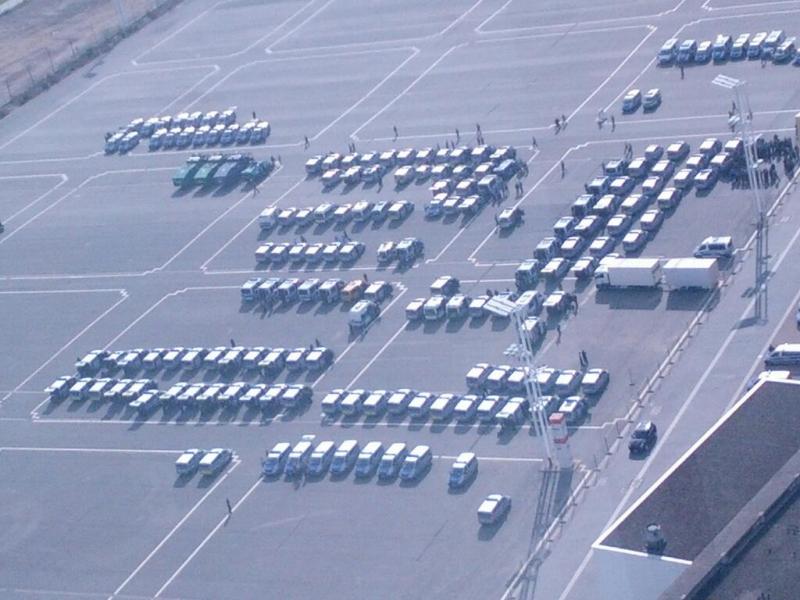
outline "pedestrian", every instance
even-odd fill
[[[235,347],[236,346],[235,341],[232,337],[230,340],[230,343],[231,347]]]
[[[612,128],[612,132],[615,131],[615,119],[614,115],[611,115],[610,119]]]
[[[319,338],[315,338],[315,343],[317,347],[321,347],[321,344],[319,340],[317,339]]]
[[[254,112],[253,110],[252,115],[253,120],[256,120],[257,119],[256,114],[255,110]]]
[[[577,315],[578,313],[579,304],[578,303],[577,296],[573,294],[571,299],[572,301],[574,314]]]
[[[364,273],[363,276],[363,281],[366,283],[368,283],[368,277],[366,273]]]
[[[398,137],[398,130],[396,126],[393,126],[394,139],[396,140]]]
[[[229,499],[227,497],[226,499],[226,503],[229,515],[232,514],[232,506]]]
[[[379,175],[378,182],[378,190],[381,191],[383,186],[382,175]]]
[[[579,363],[582,370],[585,370],[586,366],[585,361],[584,363],[583,351],[580,351],[579,354]]]
[[[733,101],[732,102],[731,113],[732,113],[736,112],[737,108],[735,100]]]
[[[532,136],[532,149],[537,149],[538,147],[537,141],[535,136]]]
[[[563,160],[563,158],[560,162],[561,173],[561,177],[564,178],[565,176],[566,169],[565,168],[565,164]]]
[[[252,195],[254,196],[258,194],[259,192],[258,184],[253,186]]]
[[[684,67],[682,64],[680,67],[680,70],[681,80],[683,80],[685,76]]]
[[[496,226],[499,226],[499,220],[497,215],[495,213],[494,218],[494,220],[496,224]]]
[[[567,118],[566,116],[562,114],[561,116],[562,128],[566,128],[567,122]]]
[[[112,134],[110,132],[106,132],[105,135],[105,140],[108,141]]]
[[[479,136],[482,135],[481,132],[481,127],[479,123],[476,123],[476,131]]]
[[[456,141],[459,142],[460,142],[460,133],[458,128],[455,129],[456,137]]]
[[[307,136],[304,136],[304,148],[307,149],[308,149],[310,144]]]
[[[307,241],[302,234],[300,237],[300,241],[303,243],[307,243]]]
[[[560,343],[562,330],[561,332],[561,327],[560,323],[557,323],[556,327],[557,335],[557,343]]]
[[[585,350],[581,350],[581,355],[582,363],[585,369],[589,366],[588,356]]]
[[[561,125],[558,117],[556,117],[555,120],[555,130],[557,134],[560,131],[561,127]]]
[[[278,155],[278,156],[277,160],[278,164],[282,164],[282,160],[281,155]]]

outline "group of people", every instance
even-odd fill
[[[771,164],[760,168],[755,172],[756,182],[761,188],[774,187],[779,185],[780,179],[776,165],[776,161],[782,161],[785,175],[787,177],[791,177],[800,158],[800,150],[792,141],[791,137],[780,138],[775,134],[771,140],[759,139],[756,144],[756,158]],[[734,159],[729,175],[734,189],[739,188],[746,189],[750,187],[746,160],[743,155],[737,155]]]
[[[567,117],[562,114],[560,118],[558,117],[555,118],[555,132],[558,133],[563,129],[565,129],[567,125]]]

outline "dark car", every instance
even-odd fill
[[[645,422],[641,422],[637,425],[632,434],[628,445],[629,451],[632,455],[642,455],[649,452],[655,444],[657,439],[657,427],[651,420]]]

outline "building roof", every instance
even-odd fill
[[[660,524],[666,544],[663,552],[665,556],[691,562],[718,536],[800,448],[800,437],[797,433],[800,422],[800,382],[764,380],[750,391],[723,417],[625,513],[599,541],[597,545],[638,552],[644,551],[644,532],[647,525],[654,522]]]

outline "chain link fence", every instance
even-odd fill
[[[90,63],[113,48],[118,43],[148,23],[176,6],[181,0],[37,0],[27,2],[0,16],[0,111],[0,118],[53,85],[75,70]]]

